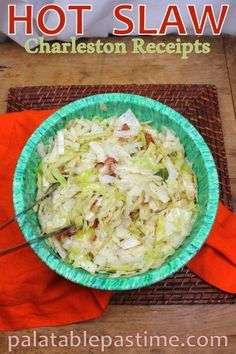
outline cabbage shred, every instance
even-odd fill
[[[59,182],[59,186],[55,192],[41,203],[38,209],[38,216],[43,234],[71,225],[76,225],[76,232],[72,235],[62,234],[47,241],[65,262],[69,262],[73,267],[82,268],[91,273],[108,273],[113,277],[128,276],[145,272],[150,269],[159,267],[182,243],[191,231],[195,218],[197,202],[197,180],[185,155],[184,147],[172,131],[165,127],[159,132],[149,124],[140,122],[130,109],[119,117],[112,117],[103,120],[99,117],[94,117],[91,121],[83,118],[72,120],[50,140],[47,146],[40,143],[37,150],[42,159],[37,172],[37,199],[44,195],[52,184]]]

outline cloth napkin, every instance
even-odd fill
[[[68,281],[52,271],[36,256],[29,247],[0,258],[0,268],[1,272],[0,283],[0,330],[17,330],[36,327],[63,325],[95,318],[102,315],[108,304],[111,296],[111,292],[95,290],[83,287]],[[205,244],[194,258],[188,263],[188,267],[196,274],[207,282],[227,292],[236,293],[236,217],[220,203],[214,226]],[[0,223],[6,221],[14,214],[12,198],[12,186],[13,176],[17,160],[24,145],[36,127],[54,111],[24,111],[0,116]],[[17,222],[0,231],[0,250],[23,241],[24,239],[18,227]]]
[[[52,326],[73,323],[91,319],[102,315],[107,306],[111,296],[110,292],[92,289],[80,286],[61,277],[49,269],[34,253],[31,249],[28,247],[0,258],[0,330],[16,330],[44,326]],[[26,111],[17,113],[5,114],[0,117],[0,224],[14,215],[12,197],[12,188],[13,176],[17,160],[24,145],[37,126],[54,111]],[[0,231],[0,250],[21,242],[24,240],[16,222]]]
[[[196,255],[187,265],[191,270],[205,281],[226,292],[236,293],[236,215],[229,211],[220,201],[215,222],[210,234],[201,250]]]

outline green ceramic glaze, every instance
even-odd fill
[[[96,115],[102,116],[104,119],[112,115],[120,115],[130,108],[140,121],[152,120],[154,125],[158,130],[162,124],[172,129],[180,139],[185,148],[188,159],[192,162],[194,171],[197,176],[199,189],[198,194],[198,211],[196,220],[191,233],[180,247],[160,268],[149,271],[144,274],[131,277],[114,278],[100,274],[92,275],[82,269],[75,269],[61,260],[47,245],[44,241],[31,245],[34,251],[49,267],[62,276],[76,283],[86,286],[100,289],[119,290],[133,289],[149,285],[168,277],[187,263],[197,252],[205,241],[212,227],[218,206],[219,192],[218,179],[215,164],[210,151],[204,140],[194,127],[182,116],[172,109],[156,101],[141,96],[126,94],[113,94],[91,96],[74,102],[62,108],[48,118],[32,135],[23,149],[16,168],[13,186],[13,194],[15,213],[17,214],[23,210],[35,200],[36,190],[35,175],[37,167],[40,161],[36,148],[39,142],[47,143],[48,139],[64,126],[69,120],[83,116],[89,119]],[[36,212],[31,211],[17,219],[23,234],[28,241],[39,235],[39,225]],[[105,103],[109,112],[101,111],[100,103]]]

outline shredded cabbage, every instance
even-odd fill
[[[128,276],[145,272],[150,269],[158,267],[179,247],[190,233],[195,219],[197,204],[197,181],[191,166],[186,157],[183,145],[173,131],[163,126],[160,133],[148,123],[142,123],[137,119],[130,109],[119,117],[112,117],[102,120],[99,116],[89,120],[83,118],[71,120],[46,145],[39,143],[38,150],[41,160],[37,173],[38,199],[43,196],[51,185],[59,182],[59,186],[51,196],[41,202],[37,212],[43,234],[71,225],[76,225],[76,233],[72,235],[62,234],[48,240],[49,244],[65,262],[69,262],[73,267],[82,268],[93,274],[97,272],[108,273],[113,277]]]

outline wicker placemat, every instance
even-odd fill
[[[223,136],[221,121],[218,104],[216,88],[210,85],[106,85],[98,86],[63,86],[10,88],[9,92],[7,110],[9,112],[14,112],[29,109],[41,110],[60,107],[79,98],[99,93],[112,92],[125,92],[137,94],[149,97],[160,101],[170,106],[185,116],[200,132],[207,142],[215,159],[219,174],[220,184],[220,196],[221,200],[228,208],[232,209],[232,203]],[[225,293],[207,284],[185,267],[171,277],[158,283],[148,287],[136,290],[128,291],[115,292],[111,301],[112,304],[127,304],[142,305],[165,304],[213,304],[236,303],[236,295]]]

